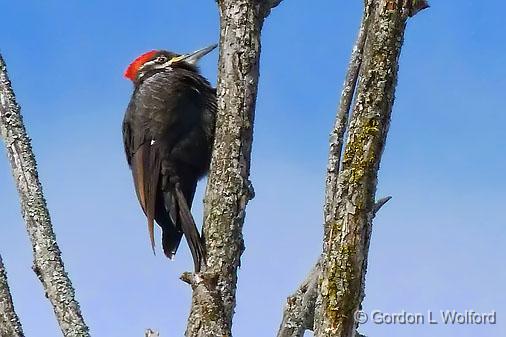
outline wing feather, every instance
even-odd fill
[[[155,246],[154,231],[155,208],[160,174],[160,161],[158,153],[151,145],[143,144],[133,153],[131,164],[132,172],[136,193],[139,201],[144,212],[147,217],[147,222],[150,241],[154,253]]]

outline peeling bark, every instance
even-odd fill
[[[0,337],[24,337],[24,335],[21,324],[17,315],[14,309],[14,305],[12,299],[9,286],[8,287],[7,277],[4,265],[0,255]]]
[[[64,336],[69,337],[89,337],[88,329],[82,317],[79,305],[74,296],[74,290],[65,269],[52,227],[49,213],[38,176],[35,158],[22,119],[19,106],[16,102],[3,58],[0,55],[0,133],[6,147],[17,189],[20,197],[22,213],[33,248],[34,260],[33,269],[44,287],[46,296],[51,302],[57,319]]]
[[[236,299],[237,270],[244,247],[242,232],[246,206],[254,193],[249,177],[254,115],[259,73],[260,43],[260,35],[264,19],[269,13],[272,6],[278,5],[281,1],[241,0],[220,0],[218,3],[220,15],[220,51],[217,93],[218,112],[214,147],[205,200],[203,235],[207,251],[207,261],[202,273],[196,275],[185,273],[181,278],[193,286],[192,306],[185,336],[231,336],[231,328]]]
[[[377,174],[389,126],[397,78],[398,62],[403,40],[406,21],[412,10],[411,1],[374,0],[370,20],[366,25],[364,52],[354,106],[344,153],[334,189],[335,194],[326,208],[322,262],[322,272],[318,284],[319,288],[315,316],[315,337],[330,336],[352,337],[357,327],[353,314],[360,307],[364,294],[364,283],[367,264],[367,258],[372,226],[372,218],[377,208],[374,201],[377,181]],[[380,201],[383,205],[388,199]]]

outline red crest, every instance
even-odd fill
[[[145,63],[153,58],[153,56],[159,51],[153,50],[152,50],[141,55],[134,60],[128,67],[124,73],[124,76],[129,79],[133,81],[136,79],[138,71],[142,66]]]

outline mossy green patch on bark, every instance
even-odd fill
[[[377,175],[389,125],[397,77],[398,61],[406,19],[402,8],[398,8],[385,10],[386,0],[378,0],[375,5],[368,28],[360,75],[357,86],[352,116],[349,125],[348,138],[343,155],[342,164],[334,190],[334,196],[326,198],[332,202],[325,207],[324,251],[322,258],[322,274],[319,282],[320,290],[315,320],[315,337],[332,336],[351,337],[355,332],[354,312],[359,308],[363,293],[369,240],[376,187]],[[331,154],[340,152],[331,149]],[[339,161],[331,158],[329,162]]]

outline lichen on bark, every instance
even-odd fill
[[[322,264],[315,318],[315,337],[330,336],[352,337],[355,333],[358,324],[354,320],[354,314],[360,307],[364,294],[364,285],[373,214],[376,210],[374,201],[377,182],[377,174],[389,126],[397,78],[398,64],[407,17],[412,14],[410,1],[375,0],[368,2],[372,4],[370,22],[366,27],[366,38],[351,120],[348,127],[348,135],[341,164],[336,157],[333,164],[342,165],[328,169],[332,175],[338,169],[338,175],[332,180],[327,180],[334,185],[327,186],[327,193],[334,192],[332,196],[326,197],[324,237]],[[337,153],[331,146],[331,155]]]
[[[35,157],[32,151],[30,140],[24,126],[19,106],[16,101],[2,56],[0,54],[0,134],[4,142],[11,165],[12,171],[20,198],[22,213],[32,245],[34,259],[32,268],[43,285],[46,296],[50,301],[64,337],[89,337],[89,332],[83,318],[70,280],[65,270],[61,255],[52,226],[49,213],[38,176]]]
[[[0,258],[0,337],[24,337],[22,327],[18,317],[14,309],[14,306],[7,279],[7,274],[3,262],[1,255]]]

